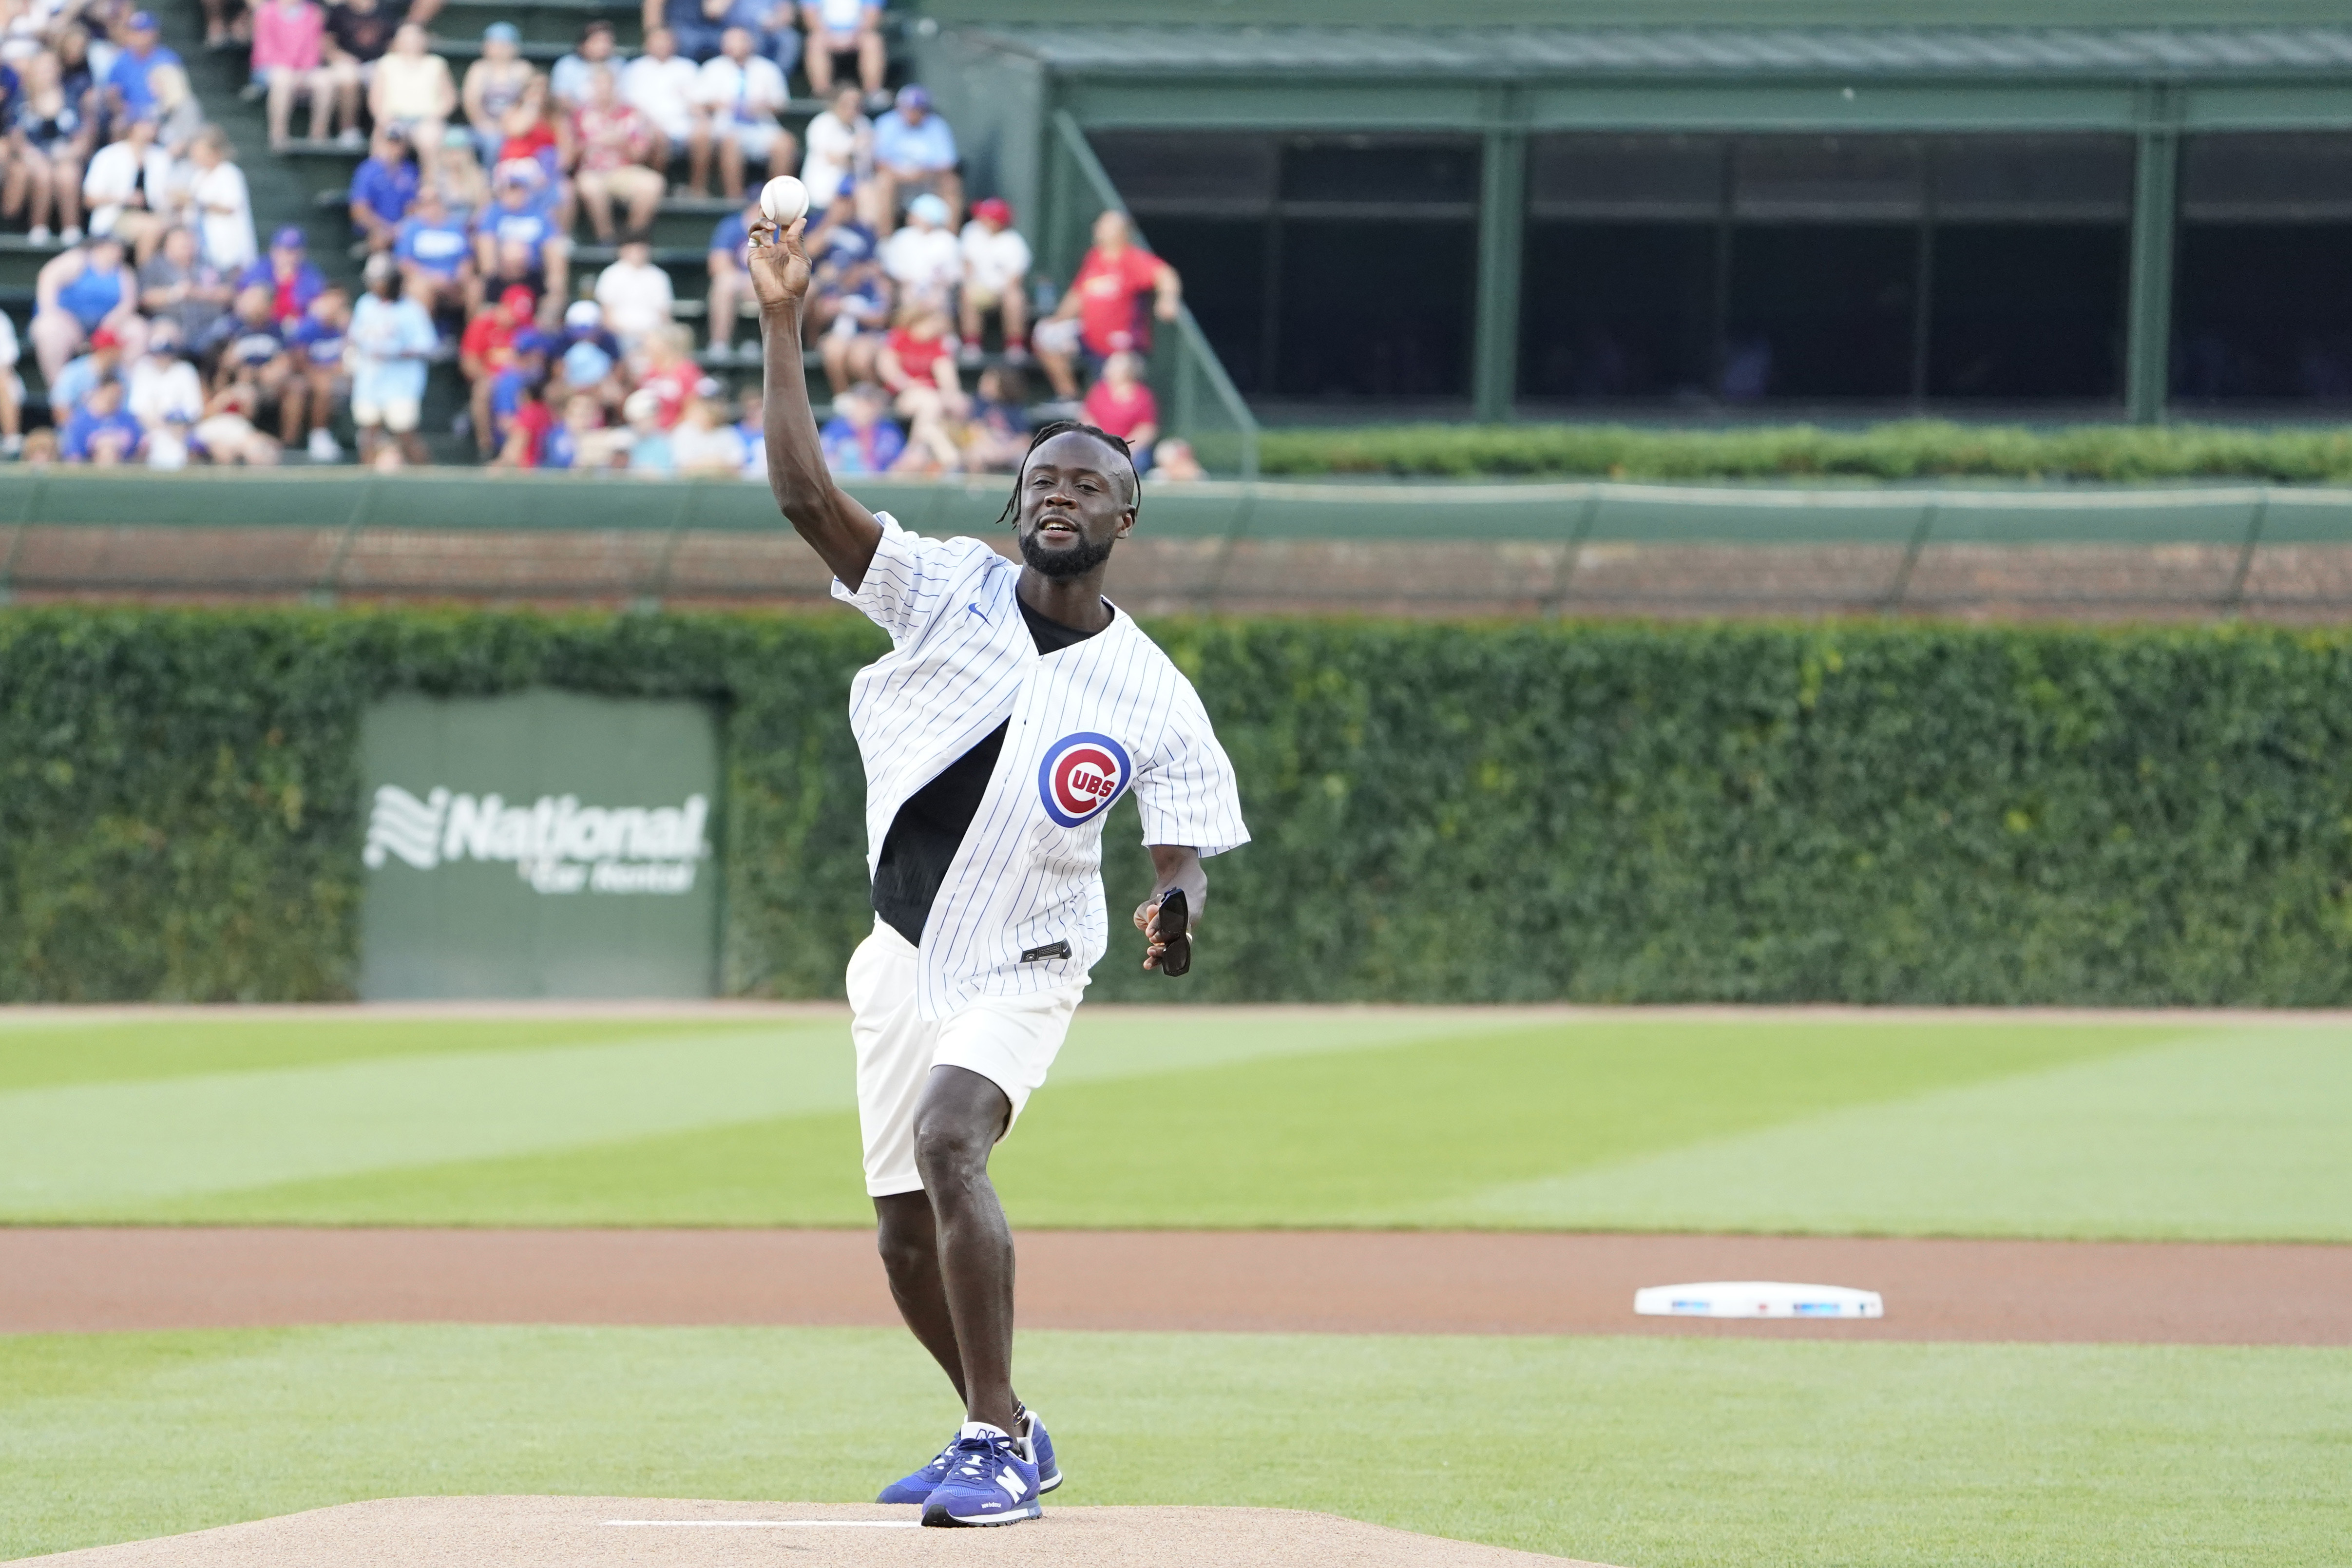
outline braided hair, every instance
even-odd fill
[[[1000,526],[1014,518],[1019,505],[1028,458],[1045,442],[1062,434],[1076,432],[1089,436],[1116,450],[1129,461],[1130,475],[1130,509],[1140,509],[1141,480],[1128,441],[1097,426],[1076,420],[1063,419],[1049,422],[1036,428],[1016,472],[1015,486],[997,521]]]

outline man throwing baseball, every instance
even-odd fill
[[[826,473],[803,371],[801,316],[811,271],[799,222],[755,226],[748,262],[762,320],[768,474],[780,508],[835,574],[833,591],[889,633],[893,649],[855,678],[849,710],[867,773],[866,816],[875,925],[847,967],[866,1184],[877,1212],[879,1252],[903,1319],[953,1383],[968,1418],[935,1459],[883,1490],[879,1500],[922,1505],[924,1525],[996,1525],[1034,1517],[1062,1477],[1043,1423],[1016,1398],[1012,1381],[1014,1247],[988,1173],[988,1158],[1046,1076],[1109,932],[1100,871],[1102,825],[1115,799],[1134,791],[1158,880],[1134,918],[1147,942],[1143,967],[1181,973],[1191,939],[1176,910],[1196,916],[1206,901],[1202,858],[1247,842],[1232,768],[1189,681],[1102,590],[1108,557],[1135,525],[1140,485],[1124,443],[1089,426],[1060,423],[1038,430],[1007,506],[1023,566],[975,539],[924,540],[845,494]]]

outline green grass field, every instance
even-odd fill
[[[1023,1389],[1056,1427],[1073,1502],[1217,1502],[1325,1509],[1410,1528],[1631,1565],[1940,1565],[1993,1568],[2337,1563],[2352,1533],[2352,1352],[1615,1339],[1444,1339],[1036,1333],[1023,1341]],[[0,1340],[0,1556],[143,1536],[366,1497],[436,1492],[557,1492],[851,1500],[923,1458],[956,1419],[940,1381],[894,1331],[588,1329],[428,1326]]]
[[[1621,1017],[1556,1020],[1481,1011],[1230,1013],[1087,1014],[996,1168],[1021,1226],[1464,1226],[2115,1237],[2352,1239],[2352,1029],[2303,1023]],[[1022,1340],[1021,1388],[1054,1419],[1079,1502],[1217,1501],[1322,1508],[1411,1528],[1650,1568],[1729,1564],[2340,1565],[2352,1531],[2352,1350],[1730,1341],[1033,1333]],[[134,1024],[0,1019],[0,1223],[865,1224],[845,1026],[840,1019],[568,1022],[228,1016]],[[895,1331],[412,1327],[0,1338],[0,1557],[143,1536],[360,1498],[422,1492],[553,1491],[855,1500],[924,1456],[953,1418],[935,1370]]]
[[[1320,1226],[1633,1228],[2100,1237],[2352,1240],[2352,1029],[2294,1024],[1642,1018],[1536,1021],[1504,1012],[1228,1014],[1181,1011],[1083,1015],[1052,1079],[996,1161],[1008,1206],[1023,1226]],[[0,1221],[686,1225],[866,1224],[845,1026],[840,1022],[224,1020],[0,1026]]]

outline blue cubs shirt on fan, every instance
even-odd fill
[[[1192,684],[1123,610],[1100,633],[1041,654],[1015,592],[1022,568],[975,538],[924,539],[877,513],[883,537],[856,592],[835,581],[833,595],[862,610],[893,637],[893,651],[859,672],[851,688],[850,716],[866,769],[870,873],[905,803],[1002,727],[1004,738],[969,827],[948,867],[921,932],[915,1003],[922,1018],[942,1019],[978,996],[1014,996],[1080,984],[1108,946],[1109,924],[1100,874],[1102,826],[1112,804],[1132,791],[1141,810],[1144,844],[1192,847],[1204,858],[1247,843],[1234,773]]]

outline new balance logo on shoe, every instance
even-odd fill
[[[1029,1488],[1018,1473],[1009,1467],[999,1471],[995,1479],[997,1485],[1007,1492],[1012,1500],[1017,1503],[1027,1494]]]

